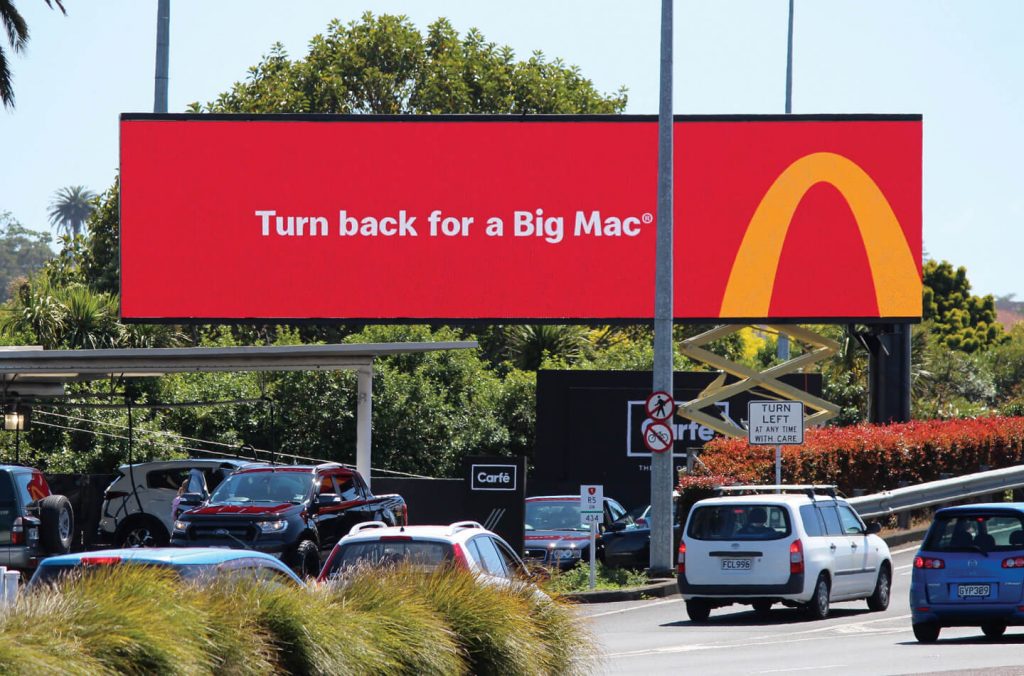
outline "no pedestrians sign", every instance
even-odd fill
[[[804,429],[804,411],[802,402],[790,401],[751,401],[748,405],[748,442],[753,445],[795,445],[803,443]]]

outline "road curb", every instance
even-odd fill
[[[562,595],[563,599],[577,603],[598,603],[640,600],[644,598],[662,598],[678,595],[678,588],[675,579],[666,579],[648,585],[617,590],[601,590],[589,592],[575,592]],[[928,528],[921,528],[887,535],[883,538],[889,547],[894,547],[910,543],[916,543],[923,539]]]
[[[561,598],[578,603],[598,603],[622,601],[633,601],[653,597],[662,598],[678,594],[677,582],[673,579],[659,580],[649,585],[616,590],[602,590],[583,592],[576,592],[562,595]]]

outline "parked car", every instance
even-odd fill
[[[275,557],[254,551],[213,548],[129,548],[104,550],[55,556],[43,560],[28,584],[29,588],[51,583],[70,572],[111,565],[144,565],[170,568],[184,580],[199,581],[226,576],[289,585],[305,586],[304,582]]]
[[[313,577],[320,572],[321,554],[328,554],[337,542],[356,524],[369,521],[381,521],[391,525],[407,524],[407,506],[399,495],[373,496],[357,471],[334,463],[317,465],[257,466],[239,469],[222,482],[205,501],[190,493],[181,502],[192,508],[175,520],[171,540],[171,546],[216,546],[259,550],[278,556],[302,576]]]
[[[599,539],[604,564],[610,567],[619,567],[637,569],[649,568],[650,558],[650,536],[651,532],[650,505],[640,512],[642,518],[631,521],[627,518],[609,523]],[[677,546],[681,538],[682,526],[676,519],[676,499],[672,501],[673,546]],[[673,497],[677,498],[678,494],[674,492]]]
[[[227,459],[183,459],[123,465],[118,469],[118,475],[105,491],[98,531],[101,541],[111,543],[118,547],[167,547],[173,526],[172,503],[182,483],[188,481],[188,492],[198,494],[204,499],[230,474],[240,467],[251,465],[251,461]],[[132,475],[135,479],[135,490],[132,485]]]
[[[527,498],[525,502],[525,561],[565,569],[573,568],[579,560],[589,558],[589,526],[582,523],[579,504],[579,496],[564,495],[560,496],[540,496]],[[606,556],[600,535],[608,531],[608,525],[617,522],[624,530],[635,526],[623,507],[615,500],[604,497],[604,519],[599,528],[596,557],[602,561]],[[644,544],[643,538],[637,538],[633,544],[641,550]],[[627,540],[619,537],[617,544],[629,544]],[[635,557],[640,557],[639,551],[634,550]],[[624,556],[619,558],[626,559],[631,557]]]
[[[358,525],[336,545],[318,577],[321,582],[337,578],[347,570],[359,565],[378,566],[406,562],[431,570],[446,564],[456,565],[472,571],[490,582],[506,584],[514,579],[526,579],[526,570],[521,559],[503,539],[476,522],[464,521],[444,526],[415,526],[395,527],[379,522],[371,522]]]
[[[43,474],[37,469],[16,465],[0,465],[0,566],[25,571],[33,570],[44,556],[55,554],[62,554],[70,551],[74,535],[74,516],[71,504],[65,496],[52,494]]]
[[[936,642],[942,627],[977,626],[989,639],[1002,636],[1008,625],[1024,625],[1024,503],[993,503],[957,506],[938,510],[914,560],[910,590],[910,601],[913,632],[920,643]]]
[[[756,612],[767,613],[774,603],[803,608],[811,618],[822,619],[828,615],[831,602],[866,598],[869,608],[878,611],[888,607],[893,567],[887,544],[877,536],[878,524],[867,527],[847,502],[837,498],[831,487],[789,486],[784,489],[798,493],[765,493],[760,486],[722,488],[726,495],[698,501],[691,510],[678,551],[677,581],[691,621],[707,621],[711,609],[736,603],[752,605]]]

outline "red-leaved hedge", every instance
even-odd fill
[[[835,483],[846,495],[859,488],[872,492],[898,487],[902,481],[910,484],[940,479],[942,474],[959,475],[975,472],[986,467],[993,469],[1015,465],[1024,461],[1024,417],[987,417],[973,419],[916,421],[902,424],[815,428],[806,430],[804,446],[783,446],[782,475],[783,483]],[[750,446],[745,439],[716,439],[707,443],[699,457],[711,474],[733,478],[742,483],[774,483],[774,446]]]

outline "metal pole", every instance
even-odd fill
[[[590,568],[589,581],[589,587],[592,591],[596,588],[596,561],[595,557],[597,524],[592,521],[590,525],[590,536],[589,559]]]
[[[372,411],[372,386],[373,368],[372,364],[359,367],[357,379],[357,400],[356,459],[357,471],[361,474],[369,488],[371,484],[371,469],[372,429],[371,425]]]
[[[653,389],[673,395],[673,256],[674,252],[673,241],[673,81],[673,0],[662,0],[660,68],[660,97],[658,135],[658,156],[656,270]],[[673,447],[662,453],[651,453],[651,503],[652,521],[650,549],[650,572],[652,576],[669,576],[672,571],[672,533],[671,496],[675,484]]]
[[[154,104],[154,113],[166,113],[168,109],[169,61],[169,44],[170,0],[158,0],[157,33],[155,79]]]
[[[788,28],[787,49],[786,74],[785,109],[786,114],[792,114],[792,76],[793,54],[793,34],[794,0],[789,0]],[[777,356],[780,361],[787,361],[790,357],[790,349],[789,336],[780,332],[777,341]]]
[[[781,445],[776,445],[775,450],[775,480],[776,486],[780,486],[782,484],[781,477]],[[782,492],[780,489],[776,489],[776,493]]]

